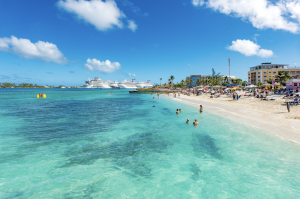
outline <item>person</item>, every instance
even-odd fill
[[[152,98],[155,99],[155,97]]]
[[[290,112],[290,103],[286,101],[287,107],[288,112]]]
[[[152,106],[155,107],[155,106],[156,105]]]
[[[181,109],[179,109],[179,112],[181,112]]]
[[[176,114],[179,114],[180,113],[178,109],[177,108]]]
[[[189,124],[189,119],[187,119],[186,123]]]
[[[198,121],[197,123],[197,119],[194,120],[196,121],[192,123],[196,126],[197,125],[199,125]]]
[[[200,106],[200,113],[204,112],[203,111],[203,108],[201,104]]]

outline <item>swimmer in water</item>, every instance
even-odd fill
[[[155,107],[155,106],[156,105],[152,106]]]
[[[187,119],[186,123],[189,124],[189,119]]]
[[[177,108],[176,114],[179,114],[180,113],[178,109]]]
[[[155,97],[152,98],[155,99]]]
[[[203,111],[203,108],[201,104],[200,106],[200,113],[204,112]]]
[[[179,109],[179,112],[181,112],[181,109]]]
[[[197,119],[194,120],[196,121],[192,123],[196,126],[197,125],[199,125],[198,121],[197,123]]]

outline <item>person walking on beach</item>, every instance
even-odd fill
[[[287,107],[288,112],[290,112],[290,103],[286,101]]]
[[[203,108],[201,104],[200,106],[200,113],[204,112],[203,111]]]
[[[192,123],[196,126],[197,125],[199,125],[198,121],[197,123],[197,119],[194,120],[196,121]]]

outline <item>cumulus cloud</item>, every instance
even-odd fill
[[[134,74],[128,73],[128,76],[137,76]]]
[[[129,30],[130,28],[134,33],[137,28],[137,26],[134,21],[130,20],[128,22],[129,25],[128,26]]]
[[[277,2],[273,3],[267,0],[216,0],[192,0],[192,4],[195,6],[200,6],[204,5],[208,8],[210,8],[216,11],[229,15],[242,18],[243,20],[247,20],[252,23],[253,26],[259,29],[263,29],[270,28],[275,30],[279,29],[288,31],[294,33],[300,33],[300,0],[278,0]]]
[[[89,59],[91,58],[87,59],[87,64],[86,62],[85,67],[87,70],[96,71],[100,71],[104,73],[111,73],[116,71],[120,69],[121,66],[120,63],[116,62],[112,62],[108,60],[100,62],[102,61],[95,59]]]
[[[100,0],[89,0],[91,1],[83,0],[61,0],[57,3],[59,7],[71,13],[76,14],[78,18],[83,20],[95,26],[98,30],[103,31],[115,27],[123,28],[123,24],[121,20],[122,18],[126,18],[125,14],[120,11],[115,1],[111,0],[104,1]]]
[[[235,41],[232,41],[232,45],[226,48],[233,51],[237,51],[247,56],[254,56],[254,55],[266,58],[269,57],[273,56],[273,50],[261,49],[261,46],[249,40],[241,40],[239,39]]]
[[[11,52],[21,57],[29,59],[38,59],[47,62],[54,62],[60,64],[64,64],[67,62],[67,58],[65,58],[63,54],[59,50],[56,45],[48,42],[39,41],[33,44],[30,40],[21,38],[19,39],[13,36],[10,37],[12,38],[0,38],[0,51]]]

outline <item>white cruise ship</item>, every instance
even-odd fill
[[[146,84],[145,88],[152,88],[154,85],[149,82],[152,80],[147,80],[147,84]]]
[[[144,88],[148,85],[144,82],[139,81],[139,82],[136,83],[136,87],[139,88]]]
[[[103,82],[98,84],[97,87],[103,89],[107,89],[111,88],[108,83],[103,81]]]
[[[119,88],[119,87],[118,83],[119,85],[118,81],[115,81],[111,83],[110,84],[109,86],[113,88]]]
[[[125,79],[125,80],[120,82],[119,85],[120,88],[130,89],[134,89],[137,88],[135,83],[134,80],[136,79],[132,79],[132,82],[130,82]]]

